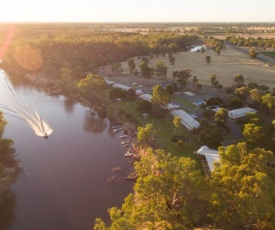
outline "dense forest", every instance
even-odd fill
[[[31,25],[18,25],[14,26],[2,25],[0,35],[1,41],[5,41],[6,37],[12,37],[12,41],[9,48],[3,58],[2,65],[5,70],[15,73],[42,73],[48,76],[58,77],[62,68],[68,69],[72,71],[79,69],[84,72],[92,71],[101,66],[115,62],[124,61],[131,57],[152,54],[156,54],[180,51],[185,50],[186,46],[194,43],[198,39],[197,35],[189,35],[168,31],[162,32],[151,30],[146,33],[128,32],[115,32],[111,30],[100,30],[98,27],[82,24],[69,25],[37,24]]]
[[[227,35],[226,40],[235,45],[241,46],[252,47],[252,46],[255,47],[270,48],[275,49],[275,39],[273,38],[260,38],[262,37],[255,38],[251,37],[247,38],[245,38],[241,36],[228,36]]]

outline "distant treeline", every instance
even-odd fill
[[[275,50],[275,38],[261,38],[263,37],[254,38],[252,37],[246,38],[239,36],[228,36],[227,35],[226,40],[235,45],[250,47],[256,47],[271,48]]]
[[[92,27],[87,24],[32,24],[30,25],[17,25],[15,31],[11,45],[5,54],[2,61],[2,66],[8,71],[15,73],[21,73],[37,72],[46,74],[50,76],[57,76],[62,68],[72,69],[79,67],[84,71],[91,71],[101,66],[115,62],[124,61],[131,57],[145,55],[182,51],[188,46],[195,43],[198,38],[196,35],[183,35],[179,33],[163,31],[162,33],[158,32],[151,32],[143,34],[139,33],[123,32],[103,31]],[[4,41],[8,33],[7,24],[0,26],[0,41]]]

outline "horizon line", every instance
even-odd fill
[[[271,24],[275,24],[275,21],[192,21],[185,21],[187,22],[181,21],[170,21],[172,22],[166,21],[128,21],[130,22],[122,21],[109,22],[101,21],[52,21],[5,21],[0,21],[0,24],[15,24],[13,23],[20,24],[52,24],[56,23],[77,24],[128,24],[126,23],[132,24],[130,23],[137,24],[154,24],[152,23],[161,24],[185,24],[183,23],[189,24],[193,24],[200,23],[204,24],[211,23],[222,23],[227,24],[231,23],[232,24],[245,23],[264,24],[264,23]]]

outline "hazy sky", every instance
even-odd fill
[[[0,22],[205,22],[275,22],[275,0],[1,0],[0,7]]]

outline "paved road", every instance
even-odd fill
[[[258,54],[255,58],[264,63],[275,67],[275,59],[262,54]],[[225,42],[225,44],[239,51],[248,55],[249,54],[249,50],[247,48],[243,48],[232,44],[228,42]]]

